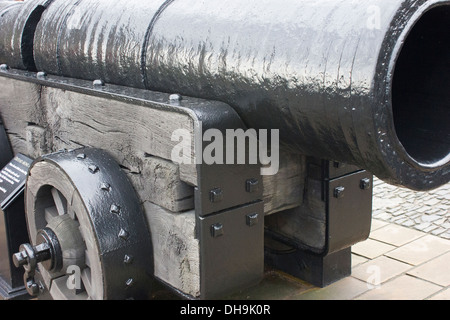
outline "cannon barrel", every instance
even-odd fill
[[[22,4],[3,7],[0,22],[0,62],[14,67],[63,76],[90,80],[99,79],[116,84],[223,101],[235,109],[249,127],[257,129],[279,129],[282,145],[294,152],[356,165],[369,171],[387,182],[417,190],[429,190],[449,182],[450,138],[450,0],[337,0],[333,1],[301,0],[198,1],[194,0],[118,0],[112,1],[90,0],[31,0]]]

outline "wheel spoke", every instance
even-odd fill
[[[63,215],[67,213],[67,201],[65,198],[56,188],[52,188],[51,193],[59,215]]]
[[[52,206],[54,207],[45,208],[45,220],[47,223],[51,220],[59,215],[56,206]]]
[[[91,280],[91,275],[90,268],[84,268],[81,273],[81,280],[85,290],[88,296],[91,297],[93,296],[93,290]]]
[[[85,250],[85,264],[88,268],[89,267],[91,266],[90,259],[90,252],[87,251],[89,250]]]

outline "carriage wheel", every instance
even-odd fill
[[[20,252],[14,255],[15,265],[25,265],[25,284],[31,294],[38,295],[48,292],[53,299],[111,299],[144,298],[150,293],[153,270],[151,238],[144,217],[139,200],[125,174],[111,157],[102,150],[87,148],[56,153],[44,157],[35,162],[30,169],[26,187],[26,212],[29,235],[33,245],[23,244]]]

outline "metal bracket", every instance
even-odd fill
[[[257,284],[262,279],[264,271],[264,228],[263,201],[258,202],[220,213],[200,218],[201,248],[200,255],[202,259],[201,266],[201,299],[217,299],[240,289]]]
[[[373,176],[369,173],[356,167],[323,160],[314,161],[310,162],[309,178],[321,181],[322,188],[321,192],[323,205],[317,206],[318,210],[324,210],[325,218],[324,246],[321,251],[307,249],[288,236],[277,234],[276,229],[267,231],[272,240],[280,242],[286,246],[283,252],[278,253],[268,249],[266,251],[266,262],[274,267],[320,287],[326,286],[351,274],[351,246],[366,239],[370,234],[372,206],[372,186]]]
[[[373,179],[372,175],[363,170],[334,179],[327,182],[328,214],[327,251],[328,254],[340,251],[368,238],[370,232],[372,212],[372,185]]]
[[[206,164],[202,158],[208,143],[203,141],[204,133],[211,129],[221,133],[222,137],[227,138],[227,130],[248,130],[237,113],[229,106],[224,104],[217,108],[210,108],[209,106],[199,105],[190,106],[198,120],[195,132],[196,146],[200,147],[196,150],[197,160],[198,184],[196,191],[195,203],[197,215],[201,217],[230,208],[256,201],[262,199],[263,187],[257,188],[256,186],[262,183],[260,170],[262,165],[258,164],[237,164],[237,152],[234,153],[234,163],[226,163],[225,160],[229,151],[225,146],[226,140],[223,141],[223,164]],[[248,160],[248,146],[245,151],[245,156]],[[255,187],[250,189],[249,187],[252,182]]]
[[[264,222],[263,191],[260,164],[237,164],[236,158],[237,154],[235,147],[234,163],[207,164],[200,160],[197,165],[198,179],[198,186],[195,191],[195,209],[197,217],[198,233],[200,248],[200,273],[201,299],[211,299],[222,297],[226,294],[258,283],[263,278],[264,270]],[[200,105],[192,107],[200,125],[196,129],[195,135],[198,140],[196,144],[203,153],[208,144],[201,139],[208,129],[218,130],[223,137],[227,137],[227,130],[247,129],[238,114],[228,105],[224,105],[219,108],[213,109]],[[223,158],[227,159],[226,141],[223,141]],[[245,159],[249,160],[248,153],[249,149],[248,144],[245,149]]]

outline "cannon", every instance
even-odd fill
[[[15,173],[18,186],[2,206],[5,228],[2,232],[5,298],[22,292],[42,298],[65,299],[104,299],[151,298],[155,283],[161,283],[186,299],[215,299],[260,282],[266,264],[321,287],[351,274],[351,246],[368,238],[370,232],[373,176],[395,185],[419,191],[434,189],[449,182],[450,0],[410,0],[332,1],[302,0],[264,1],[118,0],[30,0],[22,2],[4,0],[0,4],[0,144],[4,180]],[[21,234],[20,241],[11,236]]]

